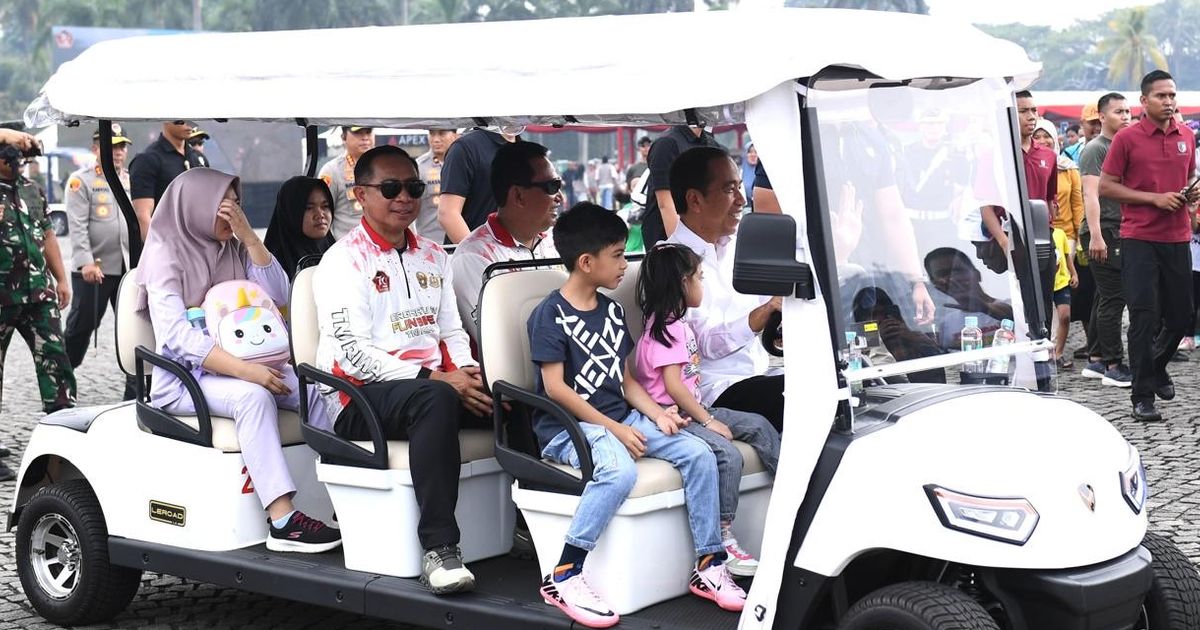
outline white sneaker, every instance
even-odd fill
[[[607,628],[617,624],[621,618],[587,584],[581,572],[561,582],[555,582],[552,575],[546,576],[540,589],[541,594],[545,602],[558,608],[577,623],[590,628]]]
[[[735,538],[728,538],[723,543],[727,556],[725,564],[731,574],[740,577],[751,577],[755,575],[759,563],[750,553],[742,549]]]
[[[690,591],[699,597],[713,601],[722,609],[737,612],[742,610],[747,596],[740,586],[736,584],[725,564],[715,565],[710,565],[705,569],[694,568],[689,586]]]
[[[441,595],[468,591],[473,590],[475,583],[475,577],[463,564],[462,553],[457,545],[448,545],[426,551],[423,558],[420,582],[425,585],[436,595]]]

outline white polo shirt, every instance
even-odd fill
[[[683,318],[692,327],[698,343],[701,360],[700,392],[703,404],[710,407],[722,393],[733,384],[750,377],[765,374],[769,366],[769,356],[759,341],[758,334],[751,330],[748,319],[750,312],[771,298],[764,296],[740,294],[733,287],[733,273],[735,237],[723,237],[715,244],[708,243],[693,232],[681,220],[672,236],[666,242],[686,245],[702,258],[704,296],[701,306],[689,309]]]

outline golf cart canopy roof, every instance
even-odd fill
[[[468,126],[484,124],[678,124],[698,119],[710,125],[743,122],[745,102],[787,81],[810,76],[829,66],[856,67],[886,79],[1011,77],[1015,89],[1025,88],[1041,70],[1018,45],[990,36],[965,23],[902,13],[824,9],[746,9],[742,10],[483,23],[240,33],[206,33],[139,37],[101,42],[59,68],[24,114],[31,127],[96,120],[137,121],[236,119],[393,127]]]

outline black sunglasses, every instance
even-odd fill
[[[521,184],[521,186],[531,188],[537,188],[543,191],[548,195],[552,196],[557,194],[563,189],[563,183],[562,179],[556,178],[554,179],[538,182],[530,182],[525,184]]]
[[[197,147],[205,145],[204,144],[204,140],[193,140],[188,142],[188,145],[193,147]]]
[[[376,184],[355,184],[361,186],[378,188],[383,198],[391,200],[398,196],[403,189],[411,198],[416,199],[420,198],[425,191],[426,185],[424,181],[420,180],[402,180],[389,179]]]

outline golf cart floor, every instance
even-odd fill
[[[542,581],[536,561],[503,556],[468,564],[476,578],[476,589],[471,593],[437,598],[415,579],[389,577],[345,569],[341,549],[321,554],[282,554],[267,550],[264,545],[223,552],[204,552],[114,537],[110,539],[110,559],[117,564],[324,606],[349,612],[414,624],[440,627],[452,623],[460,627],[519,628],[571,628],[571,619],[542,601],[537,589]],[[715,604],[687,594],[621,617],[622,628],[720,630],[735,629],[740,615],[719,609]],[[750,580],[738,580],[743,587],[749,590]]]

